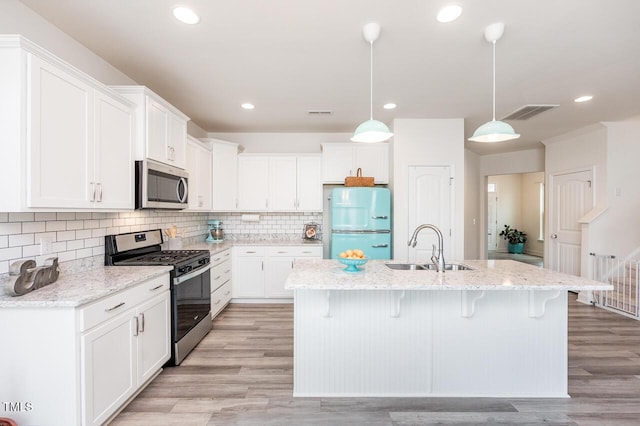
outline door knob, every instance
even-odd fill
[[[553,239],[557,239],[557,237],[558,237],[556,233],[552,233],[554,234],[551,234],[551,238]]]

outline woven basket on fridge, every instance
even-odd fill
[[[351,176],[345,177],[345,186],[350,187],[374,187],[374,177],[362,177],[362,169],[358,167],[356,176]]]

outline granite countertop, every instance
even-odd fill
[[[220,243],[208,243],[204,241],[202,242],[184,245],[183,249],[196,250],[209,250],[212,255],[228,249],[234,246],[310,246],[308,245],[321,246],[323,244],[321,240],[307,240],[299,239],[295,240],[289,239],[239,239],[235,240],[226,240]]]
[[[337,260],[302,259],[297,261],[285,284],[285,288],[296,290],[310,289],[315,290],[609,290],[614,289],[611,285],[571,275],[560,273],[511,260],[467,260],[459,262],[474,268],[474,270],[438,272],[430,271],[393,270],[385,266],[385,263],[410,263],[396,260],[371,260],[361,268],[360,272],[344,272],[345,266]]]
[[[0,308],[71,307],[77,307],[97,300],[160,275],[167,273],[172,270],[173,266],[103,266],[81,272],[60,275],[59,279],[54,283],[21,296],[12,297],[4,293],[4,282],[0,295]]]

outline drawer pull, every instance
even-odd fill
[[[227,291],[225,294],[225,296],[228,296],[230,293],[230,291]]]
[[[255,254],[257,252],[255,251],[246,251],[245,253]]]
[[[213,305],[218,305],[221,301],[221,299],[219,299],[213,303],[215,304]]]
[[[165,284],[161,284],[153,288],[149,289],[149,291],[154,291],[163,287],[164,285]]]
[[[278,251],[277,253],[281,254],[286,253],[288,252],[286,251]]]
[[[105,312],[110,312],[115,310],[125,305],[125,302],[122,302],[110,308],[105,309]]]
[[[135,320],[135,325],[134,336],[138,336],[139,334],[139,319],[136,315]]]
[[[224,272],[226,274],[231,272],[231,270],[229,269]]]
[[[221,275],[219,275],[215,277],[214,280],[214,281],[220,279],[221,277]]]
[[[229,257],[230,255],[230,253],[228,252],[226,253],[222,256]]]
[[[216,262],[220,260],[222,258],[218,257],[214,259],[214,262]]]
[[[303,253],[307,254],[311,254],[313,252],[309,251],[303,251]]]

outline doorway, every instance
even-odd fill
[[[545,195],[544,172],[510,174],[488,176],[486,189],[487,209],[487,259],[511,259],[543,267],[544,249],[544,223]],[[512,229],[516,229],[526,234],[527,239],[522,254],[509,253],[509,248],[507,242],[500,234],[506,224]]]

